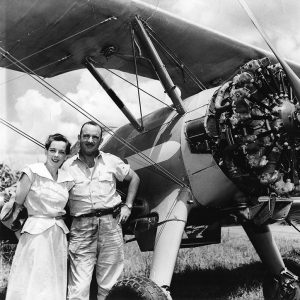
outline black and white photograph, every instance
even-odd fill
[[[300,2],[295,0],[48,0],[0,0],[0,92],[1,98],[0,127],[0,300],[300,300]]]

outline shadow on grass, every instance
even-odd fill
[[[255,288],[259,288],[263,279],[265,273],[263,266],[260,262],[257,262],[249,265],[244,265],[238,268],[230,270],[223,268],[218,268],[211,270],[194,270],[188,269],[183,272],[173,275],[171,287],[171,293],[173,300],[194,300],[198,299],[207,300],[215,299],[223,300],[232,295],[238,294],[238,290],[249,291]],[[96,300],[96,295],[97,285],[94,277],[91,287],[91,295],[90,300]]]
[[[234,269],[230,269],[218,267],[214,269],[206,270],[188,268],[183,272],[174,274],[173,277],[171,287],[171,293],[173,300],[221,300],[230,299],[233,297],[241,297],[246,293],[250,293],[253,291],[254,296],[250,299],[260,300],[257,296],[259,289],[262,289],[262,284],[263,280],[266,275],[266,269],[261,262],[255,262],[251,264],[246,264]],[[300,275],[300,259],[299,252],[292,251],[283,256],[287,268],[298,276]],[[95,278],[94,279],[91,288],[91,295],[90,300],[96,300],[96,296],[97,286]],[[261,291],[259,295],[263,295]]]
[[[267,277],[266,269],[261,262],[257,262],[250,264],[246,264],[234,269],[221,268],[217,268],[209,270],[196,270],[188,269],[182,273],[174,274],[171,286],[171,294],[174,300],[194,300],[198,299],[213,300],[223,300],[232,297],[237,297],[254,290],[262,289],[262,283],[266,275]],[[299,277],[300,275],[300,256],[298,251],[293,250],[287,253],[283,256],[286,267],[292,272]]]
[[[256,262],[249,265],[244,265],[235,269],[218,268],[211,270],[186,270],[185,272],[178,274],[174,274],[171,286],[171,294],[174,300],[201,299],[209,300],[212,299],[226,299],[230,296],[237,296],[241,293],[255,289],[260,288],[265,272],[263,266],[260,262]]]
[[[183,272],[174,274],[171,286],[171,294],[174,300],[194,300],[198,299],[207,300],[224,300],[233,297],[242,296],[244,293],[261,288],[261,284],[266,273],[264,266],[259,262],[255,262],[255,263],[244,265],[234,269],[221,268],[217,268],[209,270],[193,270],[192,268],[188,268]],[[292,251],[284,255],[285,263],[288,269],[289,269],[298,276],[300,275],[300,259],[299,252]],[[97,285],[95,277],[94,275],[91,287],[91,295],[90,300],[97,300]],[[0,300],[4,300],[4,295],[0,294]]]

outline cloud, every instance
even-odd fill
[[[68,137],[73,144],[76,140],[81,124],[88,120],[88,119],[55,95],[52,97],[45,96],[41,90],[29,89],[22,96],[17,98],[14,108],[16,121],[12,122],[13,125],[43,143],[46,139],[48,135],[57,132],[62,133]],[[67,93],[66,97],[72,100],[76,105],[92,115],[106,126],[111,127],[118,127],[129,122],[123,114],[98,83],[88,71],[82,71],[79,75],[78,83],[73,93]],[[109,72],[105,70],[99,70],[112,88],[116,90],[119,97],[126,105],[131,112],[136,118],[140,118],[140,112],[137,92],[136,88],[113,75]],[[27,159],[31,158],[32,161],[36,161],[35,155],[38,147],[30,141],[13,133],[5,131],[7,144],[2,146],[2,152],[9,151],[15,155],[25,155]],[[170,103],[158,81],[150,81],[144,78],[140,78],[140,87],[150,92],[159,98]],[[143,116],[163,105],[149,96],[141,92],[141,97]],[[118,72],[118,74],[132,81],[135,77],[124,73]],[[7,145],[14,145],[8,148]]]
[[[4,124],[0,124],[0,134],[1,138],[0,149],[0,153],[4,151],[7,147],[7,129]],[[7,104],[5,100],[3,101],[1,101],[1,118],[3,118],[6,122],[7,120]],[[1,99],[6,99],[7,95],[6,90],[6,86],[2,84],[0,86],[0,91]],[[6,78],[6,73],[5,69],[1,68],[0,69],[0,82],[5,82]]]
[[[88,71],[83,71],[81,75],[80,80],[75,93],[68,93],[67,96],[72,99],[81,107],[88,112],[92,113],[97,119],[107,126],[116,126],[118,127],[128,122],[127,118],[126,118],[116,105],[99,84]],[[98,70],[111,87],[135,117],[139,119],[139,104],[137,90],[135,87],[105,70]],[[165,95],[159,81],[150,81],[147,79],[140,79],[140,87],[165,100]],[[162,106],[162,105],[151,97],[141,92],[142,109],[144,114],[146,114]],[[64,111],[64,119],[69,119],[73,122],[82,123],[83,118],[75,110],[72,112],[68,111]],[[132,82],[134,77],[133,75],[117,72],[119,76],[121,76]]]
[[[12,81],[9,86],[10,93],[6,96],[6,85],[0,85],[0,92],[4,100],[9,98],[9,102],[3,101],[1,112],[3,117],[10,117],[10,121],[16,126],[43,143],[49,133],[60,132],[66,135],[71,141],[75,143],[80,126],[87,118],[58,98],[34,84],[30,85],[28,78],[23,85],[20,77],[16,82]],[[259,34],[237,1],[227,0],[179,0],[175,1],[171,0],[158,1],[154,0],[147,0],[152,3],[170,11],[197,24],[211,28],[233,37],[241,41],[261,47],[266,47]],[[300,62],[300,1],[296,0],[285,1],[281,0],[249,1],[248,3],[275,45],[285,56],[296,61]],[[88,71],[84,70],[69,73],[47,80],[64,93],[80,107],[92,114],[107,126],[120,126],[128,122],[126,118]],[[1,126],[0,133],[2,137],[6,137],[0,144],[0,155],[10,161],[18,160],[20,165],[26,162],[32,162],[42,158],[42,152],[35,144]],[[140,112],[138,96],[136,88],[113,75],[108,71],[99,69],[102,75],[136,118],[140,118]],[[140,87],[150,92],[163,101],[170,103],[159,82],[143,78],[139,78]],[[151,97],[141,92],[141,99],[143,116],[163,105]],[[118,72],[118,75],[123,76],[135,84],[135,76]],[[5,81],[5,71],[0,69],[0,83]]]
[[[170,10],[174,13],[200,25],[208,27],[230,36],[246,43],[261,47],[269,50],[267,46],[243,9],[238,1],[228,0],[213,0],[209,1],[193,0],[188,1],[184,0],[161,2],[162,8]],[[299,55],[300,49],[300,35],[299,31],[300,23],[300,1],[296,0],[285,1],[281,0],[276,1],[272,0],[260,1],[258,0],[246,1],[256,17],[270,37],[272,41],[282,48],[284,48],[284,53],[287,57],[296,61],[300,61]],[[284,47],[284,43],[288,40],[289,44]],[[289,46],[292,42],[293,47]]]
[[[25,94],[17,99],[15,106],[15,112],[16,112],[18,121],[12,123],[14,126],[20,129],[42,143],[45,141],[48,135],[56,132],[60,132],[68,136],[68,130],[65,125],[66,123],[61,117],[63,109],[61,102],[57,101],[52,98],[48,98],[42,95],[40,91],[29,89]],[[14,142],[14,151],[16,152],[29,153],[32,149],[32,143],[23,138]]]

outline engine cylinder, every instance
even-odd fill
[[[235,76],[232,81],[224,83],[214,95],[210,104],[209,111],[214,117],[215,127],[218,134],[209,134],[209,126],[203,126],[208,129],[206,142],[209,146],[215,159],[224,172],[235,182],[240,189],[250,195],[256,196],[267,195],[274,192],[278,195],[292,196],[298,193],[299,187],[299,179],[300,121],[299,123],[300,107],[298,101],[294,97],[286,75],[279,64],[271,65],[267,57],[259,60],[252,60],[242,67],[240,73]]]

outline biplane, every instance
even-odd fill
[[[102,147],[103,151],[113,153],[128,162],[141,178],[141,186],[128,223],[124,228],[124,235],[134,235],[142,251],[154,251],[149,278],[141,280],[135,277],[118,282],[107,299],[131,299],[171,299],[168,293],[179,248],[184,247],[194,247],[220,242],[221,223],[231,216],[244,228],[259,256],[268,270],[271,279],[264,283],[264,295],[266,299],[300,299],[300,293],[297,276],[287,270],[269,229],[269,224],[284,220],[288,215],[293,204],[299,200],[300,138],[300,65],[285,61],[272,45],[246,4],[240,0],[248,15],[271,48],[270,52],[251,46],[190,22],[150,4],[137,0],[93,0],[89,1],[57,0],[32,1],[0,0],[0,9],[6,16],[0,20],[0,37],[1,67],[24,72],[36,78],[41,84],[46,84],[43,79],[86,67],[128,119],[129,123],[118,129]],[[173,104],[136,119],[116,92],[108,85],[98,68],[112,69],[159,80]],[[106,131],[111,131],[90,113],[77,106],[75,102],[69,99],[48,85],[53,92],[88,118],[101,124]],[[126,186],[119,186],[120,194],[126,194]]]

